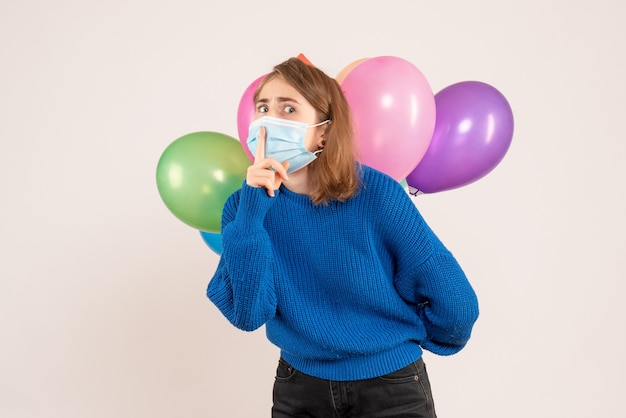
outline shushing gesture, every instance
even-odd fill
[[[288,180],[287,170],[289,166],[289,161],[281,162],[272,157],[265,157],[266,132],[265,127],[261,126],[258,139],[254,161],[247,169],[246,182],[250,187],[261,187],[266,189],[268,196],[275,197],[275,192],[280,186],[284,180]]]

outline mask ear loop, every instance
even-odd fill
[[[328,123],[329,125],[332,121],[329,119],[326,120],[321,122],[313,125],[308,126],[308,128],[311,128],[320,126]],[[326,141],[324,140],[322,140],[321,145],[322,143],[322,148],[320,148],[312,153],[315,155],[316,156],[322,152],[323,150],[323,146],[325,146]]]
[[[321,143],[322,147],[312,153],[317,156],[319,154],[323,151],[323,147],[326,145],[326,141],[322,139]],[[329,119],[328,119],[317,124],[310,126],[311,127],[317,127],[328,123],[329,124],[333,122]]]
[[[330,124],[332,121],[329,119],[326,120],[321,122],[313,125],[308,126],[308,128],[317,127],[323,125],[327,123]]]

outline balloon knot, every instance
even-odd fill
[[[424,194],[423,192],[416,188],[409,186],[408,189],[409,194],[413,196],[416,196]]]

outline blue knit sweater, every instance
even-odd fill
[[[313,205],[308,196],[294,193],[282,186],[273,198],[268,196],[265,189],[244,185],[225,202],[222,220],[222,256],[206,294],[234,326],[250,332],[266,324],[267,338],[281,349],[281,355],[297,369],[312,376],[339,381],[366,379],[388,373],[403,367],[419,358],[423,348],[440,355],[454,354],[465,346],[478,315],[477,298],[460,265],[428,226],[401,185],[390,177],[367,166],[362,166],[363,189],[348,202],[331,201],[328,205]]]

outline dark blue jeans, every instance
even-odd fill
[[[389,374],[371,379],[352,381],[331,381],[312,377],[296,370],[281,357],[277,370],[273,393],[272,418],[310,417],[321,418],[388,418],[411,417],[436,418],[430,384],[424,363],[421,358],[407,366]]]

